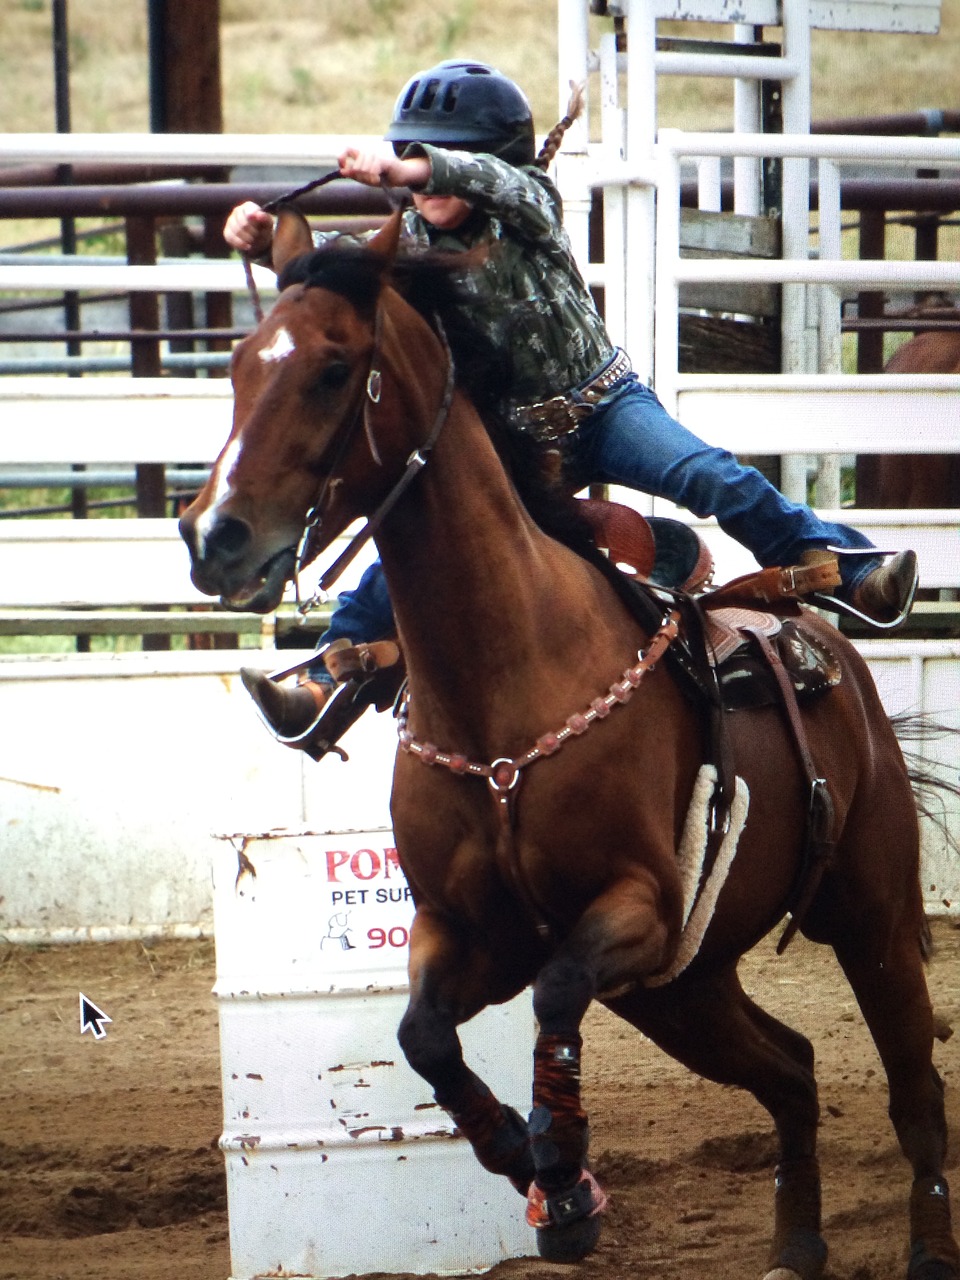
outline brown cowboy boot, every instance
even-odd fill
[[[904,619],[909,611],[918,582],[918,567],[916,553],[910,549],[898,553],[870,573],[853,591],[850,602],[858,610],[876,622],[888,625]]]
[[[892,627],[904,621],[910,610],[918,581],[917,555],[913,550],[896,553],[875,569],[849,594],[840,588],[834,596],[822,596],[813,602],[829,608],[831,604],[846,605],[864,618],[881,627]],[[800,562],[805,565],[821,564],[837,557],[827,549],[812,548],[801,554]]]
[[[266,673],[256,668],[243,667],[240,672],[242,682],[256,704],[265,722],[281,740],[298,740],[316,723],[325,704],[333,691],[333,686],[308,680],[292,688],[285,688],[271,680]]]

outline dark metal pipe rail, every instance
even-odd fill
[[[882,136],[909,136],[930,137],[945,132],[960,132],[960,110],[944,109],[930,109],[921,111],[869,117],[825,119],[811,123],[810,132],[814,134],[836,134]]]
[[[247,199],[262,205],[290,190],[287,183],[239,184],[224,183],[207,185],[149,186],[28,187],[0,189],[0,217],[18,218],[68,216],[82,217],[151,215],[172,217],[188,215],[225,216],[236,205]],[[949,212],[960,210],[960,179],[932,178],[876,179],[846,179],[841,182],[841,207],[850,210],[875,210],[921,212]],[[366,217],[372,220],[390,213],[391,205],[384,193],[355,183],[343,183],[337,191],[325,187],[301,197],[297,204],[304,213],[332,217]],[[681,200],[684,206],[697,207],[697,188],[694,180],[682,183]],[[733,180],[725,179],[720,186],[724,209],[733,207]],[[816,208],[818,183],[811,182],[811,198]]]
[[[165,185],[117,185],[8,187],[0,190],[0,217],[16,218],[73,216],[84,217],[153,215],[174,217],[188,215],[225,216],[239,203],[250,199],[262,205],[283,195],[291,189],[289,183],[225,183],[203,184],[187,183],[181,186]],[[345,180],[333,186],[320,188],[301,197],[296,204],[304,213],[334,217],[353,216],[384,217],[393,207],[383,191]]]
[[[73,330],[47,330],[40,332],[29,330],[15,331],[0,330],[0,342],[21,343],[62,343],[69,340],[84,342],[125,342],[133,340],[208,341],[233,341],[247,335],[251,330],[251,326],[230,328],[162,329],[101,330],[97,329]],[[48,301],[47,305],[57,305]]]
[[[173,179],[199,178],[208,182],[223,182],[226,178],[224,166],[207,165],[204,169],[185,169],[183,165],[151,164],[88,163],[71,164],[71,182],[75,185],[96,185],[169,181]],[[0,167],[0,187],[29,187],[59,184],[62,180],[58,175],[62,166],[50,164],[24,164],[22,165]]]
[[[960,179],[937,178],[878,179],[868,178],[841,180],[841,209],[851,211],[903,212],[912,213],[939,212],[949,213],[960,210]],[[681,185],[681,204],[685,207],[698,207],[698,187],[695,180],[686,180]],[[734,186],[732,178],[724,178],[721,183],[721,201],[723,211],[732,211],[734,206]],[[814,179],[810,185],[811,209],[819,209],[819,183]]]

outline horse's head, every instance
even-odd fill
[[[405,416],[398,409],[397,378],[380,377],[399,358],[387,351],[397,327],[385,294],[405,308],[401,298],[384,288],[384,278],[396,251],[400,217],[396,215],[367,246],[336,251],[314,250],[307,223],[295,212],[281,213],[274,244],[274,261],[281,283],[281,295],[268,317],[235,348],[232,364],[234,411],[232,431],[204,488],[181,518],[180,531],[190,551],[194,585],[231,606],[265,612],[276,607],[295,572],[305,527],[312,522],[311,557],[380,499],[402,468],[405,443],[391,441],[389,424]],[[435,337],[424,324],[432,366],[438,365]],[[429,388],[437,375],[424,377]]]

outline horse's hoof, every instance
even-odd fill
[[[546,1261],[557,1263],[576,1263],[590,1254],[595,1248],[598,1242],[601,1230],[601,1222],[600,1215],[586,1217],[567,1225],[555,1225],[537,1230],[536,1236],[539,1255]]]
[[[825,1269],[828,1248],[818,1233],[811,1230],[793,1229],[780,1244],[774,1255],[778,1264],[765,1274],[764,1280],[821,1280]]]
[[[936,1256],[931,1248],[922,1241],[915,1242],[911,1250],[910,1260],[907,1271],[907,1280],[958,1280],[960,1269],[956,1256],[956,1247],[949,1236],[936,1251],[941,1256]],[[944,1253],[955,1255],[951,1257],[945,1257]]]
[[[549,1195],[534,1182],[530,1185],[526,1218],[528,1224],[536,1228],[539,1255],[547,1261],[562,1263],[574,1263],[587,1256],[597,1245],[601,1228],[601,1216],[607,1205],[607,1197],[591,1173],[584,1169],[578,1181],[570,1190]]]

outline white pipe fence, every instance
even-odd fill
[[[332,167],[344,145],[371,141],[383,146],[381,138],[361,138],[327,134],[235,134],[87,133],[53,134],[25,133],[0,133],[0,164],[123,163],[205,167],[245,165],[264,166],[288,165],[326,169]]]

